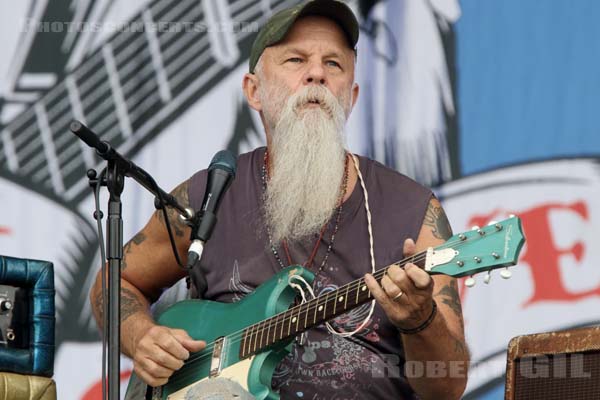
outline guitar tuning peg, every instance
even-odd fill
[[[479,226],[475,225],[470,228],[475,231],[479,230],[480,228]]]
[[[514,214],[509,214],[509,218],[513,218],[517,216]]]
[[[485,275],[483,280],[485,284],[489,284],[489,283],[491,279],[491,271],[488,271],[486,275]]]
[[[471,276],[465,280],[465,285],[470,288],[474,286],[476,282],[474,278]]]
[[[512,276],[512,272],[507,267],[500,272],[500,276],[504,279],[508,279]]]
[[[486,225],[491,226],[497,224],[497,221],[493,220],[492,220]]]

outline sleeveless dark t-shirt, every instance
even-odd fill
[[[402,374],[404,359],[400,335],[377,304],[372,317],[363,329],[348,339],[330,334],[323,325],[309,330],[304,345],[295,344],[291,353],[278,367],[273,378],[273,386],[280,390],[282,399],[410,399],[417,398]],[[269,246],[262,216],[262,193],[261,171],[265,147],[239,156],[236,178],[224,196],[218,214],[218,222],[210,240],[206,244],[199,266],[204,274],[208,285],[203,298],[221,302],[233,302],[241,299],[281,269]],[[376,270],[403,258],[402,248],[405,238],[417,239],[432,192],[403,175],[367,158],[359,157],[359,165],[366,184],[372,216]],[[362,188],[358,181],[351,195],[343,205],[339,227],[326,266],[317,277],[314,286],[316,296],[321,295],[359,278],[371,271],[366,213]],[[351,332],[360,325],[368,314],[370,302],[330,322],[339,331]],[[189,188],[190,205],[195,209],[200,209],[204,194],[207,174],[204,169],[191,177]],[[288,244],[293,263],[302,264],[308,259],[316,241],[316,237],[304,244]],[[328,248],[334,225],[331,221],[318,248],[312,270],[319,268]],[[285,253],[280,249],[282,260],[286,260]]]

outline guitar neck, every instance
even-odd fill
[[[86,170],[100,166],[93,152],[68,131],[71,119],[78,119],[98,132],[103,140],[110,141],[112,146],[126,156],[131,156],[144,144],[160,133],[164,127],[193,104],[195,100],[220,82],[223,77],[246,59],[254,30],[251,26],[235,25],[238,21],[250,21],[259,25],[269,14],[300,0],[275,0],[254,2],[246,8],[241,1],[203,0],[154,0],[144,7],[128,24],[131,29],[118,32],[32,105],[14,118],[0,133],[0,175],[64,203],[71,204],[80,202],[89,192]]]
[[[286,311],[248,327],[244,332],[241,345],[240,356],[244,358],[260,352],[275,343],[295,336],[322,323],[345,313],[373,299],[364,279],[360,278],[340,287],[335,290],[293,307]],[[426,252],[421,252],[394,264],[404,268],[407,263],[412,263],[424,269]],[[377,270],[373,275],[379,284],[390,266]]]

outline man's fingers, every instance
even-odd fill
[[[141,367],[155,379],[168,378],[173,374],[174,370],[165,367],[157,363],[149,358],[142,359],[140,362]]]
[[[428,273],[417,266],[409,262],[405,267],[404,271],[406,275],[411,280],[413,284],[416,288],[421,290],[426,289],[432,284],[432,280],[430,275]]]
[[[158,364],[174,371],[179,369],[184,365],[184,360],[189,357],[181,358],[173,354],[172,350],[162,344],[156,344],[153,352],[148,357],[155,361]]]
[[[168,382],[168,378],[157,378],[151,375],[148,371],[144,370],[141,366],[137,366],[134,368],[134,372],[145,382],[152,387],[162,386]]]
[[[413,255],[416,251],[416,246],[414,241],[410,238],[409,238],[405,240],[403,247],[403,252],[405,257],[408,257]]]
[[[163,331],[161,336],[155,342],[156,345],[175,358],[179,360],[185,360],[189,358],[189,351],[182,345],[178,339],[170,329],[165,332]]]
[[[390,299],[394,299],[400,292],[405,292],[395,279],[393,279],[387,275],[383,275],[385,276],[382,278],[380,286],[381,286],[385,293]]]
[[[371,293],[381,306],[385,309],[391,306],[391,301],[392,301],[386,293],[371,274],[366,274],[364,278],[365,278],[365,282]]]
[[[172,330],[173,335],[179,342],[184,348],[190,352],[196,352],[201,350],[206,347],[206,342],[201,340],[195,340],[190,337],[185,330],[177,329]]]

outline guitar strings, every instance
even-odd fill
[[[278,314],[272,317],[274,320],[269,324],[259,328],[258,325],[265,322],[266,320],[242,329],[227,335],[228,343],[236,344],[241,341],[245,330],[251,335],[255,335],[275,326],[274,332],[278,324],[287,317],[299,308],[306,305],[306,303],[302,303]],[[373,276],[377,279],[385,275],[389,267],[393,265],[403,265],[410,262],[418,262],[427,258],[427,250],[395,262],[388,266],[377,271]],[[208,343],[203,350],[190,357],[185,363],[183,368],[190,365],[212,356],[211,350],[214,349],[215,341]],[[473,239],[471,237],[464,240],[458,240],[451,242],[446,242],[435,249],[444,249],[456,244],[457,247]],[[346,292],[348,292],[352,289],[357,289],[364,283],[364,279],[362,278],[349,283]],[[306,306],[306,313],[316,309],[319,304],[317,303]],[[179,378],[183,379],[186,371],[180,371],[183,372],[173,379],[173,382],[177,382]],[[328,302],[327,298],[334,292],[331,292],[324,296]],[[336,290],[337,293],[343,287]],[[496,229],[492,234],[498,232]]]
[[[299,308],[306,305],[308,303],[302,303],[278,314],[272,317],[274,320],[269,324],[259,328],[259,324],[264,323],[266,320],[234,332],[226,336],[228,343],[236,344],[242,340],[245,330],[250,336],[264,333],[265,330],[270,329],[275,325],[274,332],[275,332],[278,324],[284,320],[292,314]],[[211,350],[214,349],[215,341],[207,344],[205,348],[185,361],[184,365],[177,376],[172,379],[171,383],[176,383],[188,377],[188,373],[193,373],[193,371],[183,371],[189,366],[212,356]],[[395,262],[388,266],[377,271],[372,275],[377,279],[383,277],[391,265],[398,265],[402,266],[410,262],[418,262],[426,259],[427,251],[423,251],[414,255]],[[446,242],[435,249],[445,249],[456,244],[458,247],[473,239],[471,237],[464,240],[458,240],[451,242]],[[365,282],[363,277],[348,284],[347,293],[353,289],[358,289]],[[308,313],[318,307],[319,301],[306,307],[305,313]],[[333,292],[329,292],[325,297],[324,303],[329,302],[328,298]],[[335,292],[339,292],[343,287],[336,290]],[[499,232],[496,229],[492,234]],[[305,310],[299,310],[300,313]]]
[[[246,330],[250,337],[264,332],[268,326],[269,331],[274,323],[274,332],[276,331],[277,325],[291,315],[299,308],[306,305],[308,303],[302,303],[278,314],[272,317],[273,321],[267,325],[259,328],[259,324],[263,323],[269,319],[265,320],[227,335],[228,343],[235,344],[241,341]],[[185,371],[186,367],[201,361],[208,357],[212,356],[211,350],[214,349],[215,341],[207,344],[205,348],[199,352],[193,355],[186,361],[177,376],[169,382],[176,383],[186,378],[195,371]],[[414,255],[395,262],[388,266],[377,271],[372,275],[377,279],[384,276],[389,268],[394,265],[398,265],[402,267],[409,262],[418,262],[426,259],[427,251],[423,251]],[[445,249],[454,245],[461,246],[474,239],[480,239],[479,235],[472,238],[461,239],[451,242],[447,242],[435,248],[437,249]],[[353,289],[357,289],[364,284],[364,277],[344,285],[347,286],[346,293]],[[307,313],[316,309],[319,305],[318,301],[308,306],[305,311]],[[325,297],[324,303],[329,301],[328,299],[332,292],[329,292]],[[498,233],[500,229],[495,229],[491,234]],[[339,292],[343,287],[336,290],[335,292]],[[484,235],[489,233],[484,231]],[[256,332],[252,331],[256,328]]]

